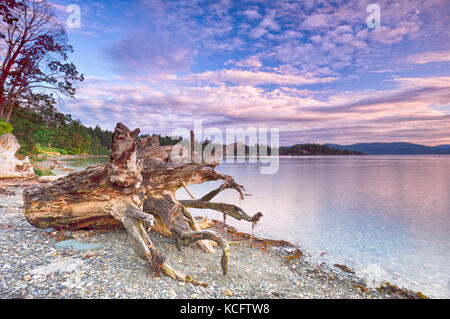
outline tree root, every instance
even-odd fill
[[[182,206],[184,217],[186,217],[190,226],[192,230],[197,231],[202,231],[202,229],[200,225],[199,225],[197,221],[188,210],[183,207]],[[198,245],[205,251],[209,253],[215,253],[215,250],[213,246],[213,245],[217,244],[213,241],[207,240],[202,240],[197,242]]]
[[[241,185],[237,184],[231,176],[225,175],[225,182],[218,188],[210,192],[201,198],[201,200],[205,201],[209,201],[219,193],[224,190],[227,189],[231,188],[236,190],[239,194],[240,195],[240,199],[243,200],[244,199],[244,195],[243,191],[245,191],[245,188]]]
[[[252,230],[262,216],[263,216],[261,212],[256,213],[254,216],[250,216],[243,211],[240,207],[230,204],[221,203],[204,201],[200,199],[198,200],[180,200],[180,203],[185,207],[204,209],[210,209],[219,211],[234,218],[238,220],[244,220],[252,222]]]
[[[147,225],[147,229],[149,230],[153,227],[155,223],[155,219],[153,215],[144,213],[140,210],[137,208],[133,206],[128,206],[125,211],[125,215],[128,217],[134,218],[143,222]]]
[[[241,185],[237,184],[231,176],[225,175],[223,177],[225,181],[221,186],[205,195],[201,199],[181,200],[180,199],[180,203],[185,207],[195,208],[202,209],[210,209],[219,211],[224,214],[224,218],[223,222],[226,223],[226,214],[238,220],[244,220],[252,222],[252,231],[262,216],[263,216],[261,212],[256,213],[253,217],[246,214],[240,207],[230,204],[211,202],[209,201],[222,191],[226,189],[235,189],[239,194],[242,201],[244,198],[244,194],[245,188]]]
[[[155,276],[159,276],[161,272],[175,280],[202,286],[206,286],[209,284],[204,282],[199,282],[190,276],[178,271],[165,262],[165,257],[160,253],[157,250],[151,242],[143,226],[141,221],[132,217],[124,217],[123,223],[128,232],[133,238],[136,244],[136,252],[138,256],[145,260],[150,269]]]
[[[206,239],[211,240],[215,242],[221,246],[223,253],[221,259],[221,264],[223,275],[226,275],[228,268],[228,262],[230,254],[230,248],[227,241],[214,231],[208,230],[204,230],[196,232],[182,232],[180,235],[180,239],[187,244],[191,244],[197,242],[197,241]]]
[[[156,197],[147,198],[144,204],[144,211],[159,217],[169,228],[176,246],[181,251],[181,244],[192,244],[198,242],[208,243],[210,240],[221,246],[223,252],[221,260],[221,265],[223,273],[226,274],[228,270],[228,261],[230,253],[229,245],[220,235],[213,231],[207,230],[201,230],[193,216],[170,194],[164,194]],[[197,225],[195,230],[193,233],[193,223]]]

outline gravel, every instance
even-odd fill
[[[207,287],[202,287],[175,281],[166,276],[154,277],[148,273],[144,263],[134,252],[132,240],[122,228],[105,231],[56,232],[51,229],[36,229],[26,221],[22,212],[22,187],[5,187],[0,184],[0,265],[0,298],[203,298],[385,298],[389,296],[374,289],[367,288],[363,282],[353,275],[324,265],[317,265],[310,262],[307,257],[286,261],[287,250],[271,247],[266,250],[256,249],[248,239],[231,246],[228,275],[222,276],[220,265],[220,248],[213,254],[207,254],[197,247],[183,247],[182,252],[178,251],[171,240],[151,231],[150,236],[156,246],[166,257],[169,264],[178,270],[189,274],[200,281],[209,283]],[[63,245],[57,249],[54,244],[63,239],[71,239],[84,243],[95,244],[96,249],[77,250],[75,245]]]

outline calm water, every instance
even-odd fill
[[[66,163],[67,166],[72,168],[77,171],[82,170],[87,167],[87,166],[106,162],[109,160],[109,156],[103,156],[101,157],[90,157],[74,158],[62,159],[61,161]]]
[[[284,239],[301,245],[316,262],[325,261],[330,264],[339,263],[345,264],[356,270],[357,274],[375,284],[383,280],[436,297],[450,298],[450,156],[353,156],[345,157],[316,157],[281,158],[279,172],[273,175],[260,175],[259,164],[223,164],[218,167],[220,171],[233,176],[237,182],[243,184],[250,195],[240,202],[235,191],[227,190],[218,195],[214,200],[238,204],[251,215],[260,210],[264,215],[254,232],[257,235],[278,239]],[[218,186],[220,182],[212,182],[201,185],[191,185],[190,190],[198,198]],[[250,223],[234,221],[230,216],[226,221],[242,231],[251,232]],[[222,214],[211,211],[192,210],[220,220]],[[181,188],[177,194],[179,198],[189,198]]]

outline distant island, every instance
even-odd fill
[[[324,144],[327,146],[332,148],[351,152],[353,151],[362,152],[369,155],[406,155],[429,154],[450,154],[450,145],[446,145],[428,146],[417,144],[402,142],[386,143],[382,143],[359,143],[350,145]]]
[[[281,146],[279,149],[279,155],[301,156],[302,155],[364,155],[364,153],[360,151],[354,150],[345,150],[332,147],[327,145],[323,145],[312,143],[308,143],[306,144],[297,144],[290,146]]]
[[[355,151],[342,150],[324,145],[313,143],[308,143],[306,144],[297,144],[289,146],[280,146],[278,149],[278,155],[283,156],[290,156],[333,155],[365,155],[363,152]],[[227,146],[219,145],[223,147],[223,154],[226,156],[234,156],[239,154],[238,149],[243,146],[245,150],[245,154],[246,156],[254,154],[262,155],[260,151],[256,152],[256,148],[262,147],[267,150],[267,155],[272,155],[277,148],[271,148],[264,145],[254,145],[250,146],[246,145],[242,145],[242,143],[234,143],[232,149],[227,150]],[[204,147],[209,141],[202,142]]]

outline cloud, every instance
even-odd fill
[[[123,27],[121,38],[103,51],[111,61],[115,69],[125,73],[142,72],[171,72],[175,71],[184,72],[190,69],[197,59],[207,57],[214,53],[232,51],[241,46],[242,42],[239,37],[233,37],[224,41],[223,37],[228,36],[233,30],[232,18],[228,11],[230,4],[226,1],[216,2],[206,6],[193,2],[169,2],[156,0],[151,2],[145,1],[130,2],[128,10],[133,14]]]
[[[283,40],[292,40],[299,39],[305,36],[304,35],[304,34],[300,32],[293,30],[287,30],[279,36],[278,35],[278,39]]]
[[[355,73],[368,71],[362,65],[376,65],[381,69],[394,69],[394,59],[385,59],[386,55],[403,54],[404,47],[394,45],[408,41],[422,42],[430,37],[443,39],[449,32],[442,22],[445,18],[445,1],[441,0],[424,3],[418,0],[394,3],[384,0],[377,1],[382,11],[381,27],[370,30],[365,23],[368,14],[365,9],[370,2],[353,0],[326,2],[322,1],[296,2],[285,1],[240,3],[228,1],[220,1],[209,4],[187,1],[174,2],[155,0],[150,2],[142,0],[128,4],[127,11],[133,12],[132,25],[122,26],[127,32],[121,33],[121,39],[104,51],[114,66],[119,69],[132,72],[146,70],[150,72],[186,72],[195,67],[201,67],[202,61],[214,60],[215,69],[220,69],[220,64],[231,60],[238,61],[244,51],[249,55],[257,55],[274,66],[288,63],[310,71],[326,66],[335,73],[347,68],[352,68]],[[128,47],[133,50],[130,55],[127,51]]]
[[[276,21],[273,18],[269,16],[265,16],[264,18],[259,25],[261,27],[265,28],[269,30],[279,30],[280,28]]]
[[[349,142],[405,139],[427,143],[449,142],[449,70],[437,67],[430,62],[448,62],[450,34],[446,14],[448,10],[446,0],[377,1],[381,8],[381,28],[369,29],[366,24],[368,1],[351,0],[321,1],[255,1],[245,2],[219,1],[207,2],[182,0],[178,1],[139,0],[131,2],[113,1],[105,7],[83,4],[87,11],[83,13],[106,45],[103,53],[111,64],[107,74],[113,73],[117,78],[89,78],[79,91],[77,100],[67,102],[68,109],[88,123],[105,122],[112,128],[116,121],[128,122],[149,132],[166,131],[179,126],[190,126],[193,119],[203,119],[207,125],[224,126],[263,126],[280,127],[284,143],[296,143],[305,140],[321,142]],[[93,52],[81,52],[89,63],[96,63]],[[421,64],[420,68],[411,69],[414,64]]]
[[[261,27],[256,27],[250,31],[249,36],[253,39],[257,39],[268,33],[268,32],[265,28]]]
[[[386,44],[390,44],[401,41],[408,34],[418,30],[417,26],[411,29],[405,26],[400,27],[392,29],[389,29],[391,28],[384,26],[380,26],[382,27],[376,28],[372,31],[372,39],[380,43]]]
[[[427,52],[410,56],[409,58],[408,56],[408,61],[409,61],[416,64],[425,64],[435,62],[450,62],[450,51],[445,51],[441,52]]]
[[[249,36],[253,39],[257,39],[268,33],[270,31],[276,31],[280,29],[280,27],[277,23],[271,16],[268,15],[264,17],[264,18],[258,25],[258,26],[250,31]]]
[[[313,30],[315,29],[329,27],[332,17],[328,15],[324,14],[316,14],[314,15],[308,16],[303,22],[301,25],[302,30],[303,29],[309,30]]]
[[[254,8],[250,9],[246,9],[243,13],[245,16],[251,19],[260,19],[261,17],[261,15],[259,13],[257,8]]]
[[[178,41],[172,38],[170,33],[160,30],[160,32],[153,33],[149,35],[147,30],[141,30],[131,36],[132,37],[125,38],[104,50],[106,56],[118,62],[114,67],[124,73],[133,73],[142,71],[159,73],[164,72],[168,72],[177,70],[188,71],[194,60],[196,53],[195,49],[182,41]]]
[[[398,69],[382,69],[380,70],[372,70],[368,72],[370,73],[389,73],[398,72]]]
[[[332,77],[321,78],[310,75],[298,75],[280,74],[271,72],[242,70],[224,69],[226,70],[212,71],[208,71],[196,74],[190,74],[187,79],[191,80],[202,81],[215,84],[221,84],[230,83],[240,85],[263,85],[267,84],[288,85],[301,85],[332,82],[337,79]]]
[[[257,69],[262,67],[263,65],[260,60],[258,56],[251,56],[249,57],[241,60],[237,62],[232,61],[228,62],[231,63],[238,67],[248,68],[253,69]]]
[[[216,86],[184,86],[160,90],[142,81],[126,84],[119,82],[112,83],[105,79],[88,80],[85,86],[81,88],[77,99],[68,103],[68,108],[72,113],[82,117],[83,121],[92,125],[96,124],[95,120],[107,121],[111,129],[118,120],[140,128],[145,132],[163,132],[169,134],[174,127],[191,128],[194,119],[202,119],[206,127],[245,127],[254,126],[279,127],[285,144],[302,142],[306,140],[323,143],[327,142],[348,143],[363,141],[389,141],[405,139],[428,144],[449,143],[450,115],[436,107],[440,105],[448,105],[450,101],[450,77],[416,78],[395,78],[396,89],[381,91],[368,90],[327,93],[293,88],[282,86],[272,89],[264,89],[243,83],[256,81],[255,79],[239,78],[243,74],[232,72],[229,76],[237,76],[242,83],[236,86],[228,86],[224,84]],[[266,81],[266,74],[255,72],[259,81]],[[286,81],[285,77],[278,80]]]
[[[67,5],[63,5],[58,3],[49,3],[49,4],[53,9],[57,11],[66,13],[67,11]]]

